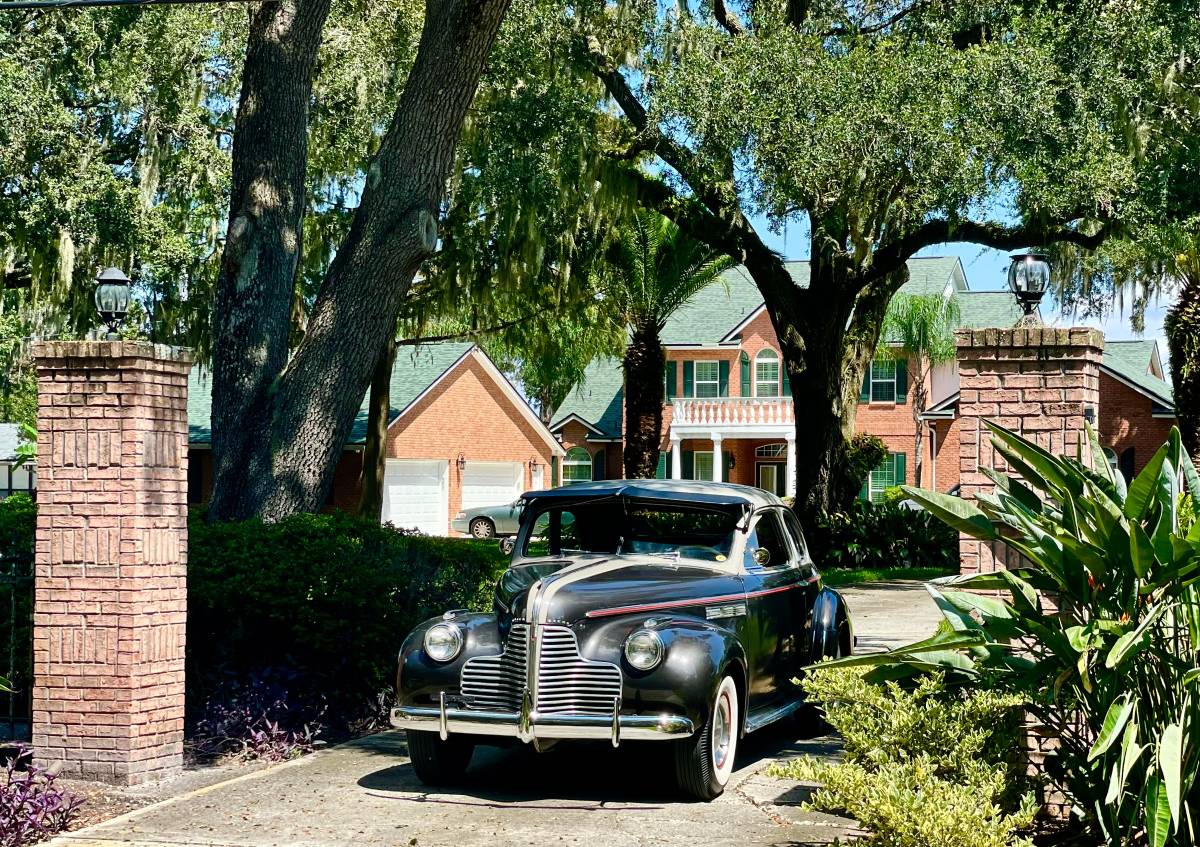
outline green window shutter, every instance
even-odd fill
[[[896,486],[905,484],[907,483],[906,466],[906,453],[897,453],[893,455],[893,475],[892,484]]]
[[[592,462],[593,466],[592,480],[605,480],[606,451],[602,448],[594,454]]]
[[[668,454],[665,452],[660,452],[657,466],[655,476],[656,479],[666,479],[668,476]]]
[[[897,360],[896,367],[896,401],[899,405],[907,402],[908,378],[907,360],[902,358]]]
[[[859,401],[861,403],[870,401],[870,390],[871,372],[872,366],[869,362],[864,372],[863,383],[860,390]]]
[[[684,450],[682,453],[682,479],[694,479],[694,451]]]
[[[782,385],[782,396],[787,397],[791,397],[792,393],[789,376],[785,367],[781,360],[780,366]]]
[[[685,360],[683,370],[683,397],[690,398],[695,396],[694,387],[694,362]]]
[[[869,501],[869,472],[867,478],[864,479],[862,487],[859,494],[859,498],[864,501]]]
[[[729,397],[729,386],[730,364],[728,360],[722,360],[718,362],[719,390],[719,397]]]
[[[748,397],[752,395],[751,376],[751,364],[747,353],[742,351],[739,358],[740,372],[740,392],[742,397]]]
[[[555,455],[551,457],[551,487],[555,488],[559,486],[559,457]]]
[[[676,362],[672,361],[667,361],[664,366],[665,372],[665,399],[670,400],[676,396],[677,386],[676,378],[677,370]]]

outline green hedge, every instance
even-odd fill
[[[6,649],[9,645],[0,642],[0,676],[7,680],[16,692],[14,709],[27,708],[32,684],[32,630],[34,537],[36,521],[36,506],[28,494],[14,494],[0,501],[0,573],[5,578],[0,580],[0,635],[11,639],[11,649]]]
[[[926,511],[906,508],[894,503],[874,503],[858,500],[845,512],[822,515],[807,532],[808,540],[819,565],[829,568],[847,569],[913,567],[958,570],[958,534]]]
[[[224,682],[282,668],[293,674],[292,696],[303,702],[319,695],[328,704],[327,721],[334,725],[352,722],[374,703],[377,693],[394,682],[396,656],[402,639],[419,622],[451,608],[489,608],[493,583],[507,563],[496,542],[417,536],[341,514],[300,515],[269,525],[256,520],[209,525],[198,512],[191,519],[188,576],[188,697],[195,708]]]

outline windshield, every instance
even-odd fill
[[[585,502],[548,506],[533,516],[533,525],[522,552],[525,557],[559,556],[584,553],[660,555],[666,558],[685,558],[721,562],[728,559],[740,511],[671,503],[646,503],[615,497]]]

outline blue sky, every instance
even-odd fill
[[[961,259],[970,287],[974,290],[994,290],[1006,288],[1006,274],[1008,266],[1008,252],[966,243],[947,243],[933,246],[920,252],[919,256],[957,256]],[[1141,335],[1134,333],[1130,326],[1128,311],[1123,314],[1116,309],[1103,320],[1063,317],[1054,306],[1043,310],[1046,322],[1057,325],[1080,325],[1093,326],[1103,330],[1107,338],[1114,339],[1144,338],[1157,340],[1164,365],[1168,364],[1168,353],[1162,323],[1171,300],[1165,298],[1147,308],[1145,319],[1145,332]],[[755,219],[751,221],[770,247],[790,259],[808,259],[806,234],[802,226],[794,226],[779,234],[771,232],[765,220]]]

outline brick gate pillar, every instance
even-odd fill
[[[1021,328],[960,330],[956,334],[960,387],[959,410],[961,496],[971,501],[979,491],[993,491],[994,484],[978,470],[982,467],[1003,469],[1007,466],[991,445],[990,434],[983,422],[988,419],[1014,431],[1055,454],[1074,456],[1085,435],[1084,420],[1098,421],[1100,368],[1104,345],[1104,334],[1094,328]],[[1007,550],[1002,542],[986,544],[964,535],[960,537],[961,572],[966,573],[989,572],[1004,566]]]
[[[64,775],[133,784],[170,775],[182,766],[187,525],[187,382],[192,358],[186,350],[136,342],[39,342],[32,346],[38,375],[38,510],[35,559],[33,732],[34,757],[42,764],[60,763]]]

